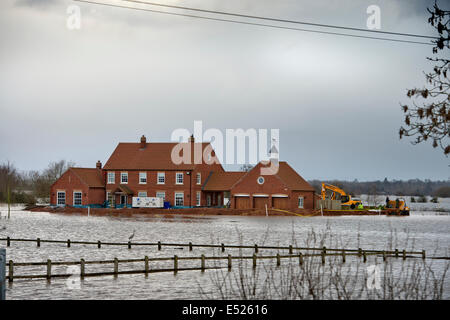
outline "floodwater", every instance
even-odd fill
[[[185,216],[163,217],[136,216],[131,218],[105,217],[90,217],[79,215],[64,215],[23,211],[18,208],[11,212],[11,219],[5,219],[5,207],[0,209],[3,217],[0,221],[0,237],[64,240],[127,242],[130,235],[134,232],[133,242],[191,243],[198,244],[240,244],[279,245],[287,246],[294,242],[301,246],[311,228],[318,232],[328,230],[348,249],[388,249],[388,238],[394,234],[397,240],[393,247],[427,251],[427,256],[450,256],[450,212],[413,211],[409,217],[366,216],[316,217],[261,217],[215,216],[189,217]],[[54,279],[49,283],[45,280],[16,280],[7,287],[7,299],[201,299],[200,286],[206,292],[214,290],[211,280],[211,271],[181,271],[176,274],[168,273],[126,275],[85,278],[79,287],[68,286],[68,279]],[[68,249],[65,244],[42,243],[38,249],[35,242],[13,242],[7,249],[7,259],[16,262],[43,262],[47,260],[58,261],[101,260],[149,257],[198,256],[202,254],[209,256],[222,254],[207,248],[194,248],[191,253],[187,248],[165,247],[160,251],[155,247],[102,246],[101,250],[94,245],[73,245]],[[15,274],[46,274],[43,266],[30,268],[16,267]],[[86,265],[86,273],[102,270],[112,271],[113,265]],[[150,268],[170,268],[174,262],[151,262]],[[120,265],[120,270],[143,269],[143,263]],[[200,261],[179,261],[179,267],[200,266]],[[66,266],[57,266],[54,273],[67,273]],[[224,254],[238,255],[238,249],[227,249]],[[438,205],[450,209],[450,201]],[[446,284],[445,298],[450,298],[449,288]],[[0,241],[0,248],[6,248],[6,241]],[[259,254],[268,254],[271,252],[261,250]],[[438,270],[443,264],[436,260]],[[252,249],[243,252],[253,254]]]

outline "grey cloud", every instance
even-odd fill
[[[403,120],[399,102],[406,100],[405,88],[423,85],[423,71],[431,68],[425,57],[431,53],[427,47],[246,26],[145,13],[129,10],[82,4],[82,29],[69,31],[66,27],[66,9],[48,0],[49,10],[35,10],[34,5],[8,8],[0,1],[0,37],[6,50],[0,51],[0,110],[3,121],[0,127],[0,162],[12,159],[20,169],[42,169],[48,162],[63,158],[74,161],[79,165],[92,167],[98,159],[105,161],[119,141],[135,141],[144,133],[153,141],[167,141],[173,129],[182,127],[192,130],[193,120],[203,120],[205,128],[280,128],[280,156],[307,178],[346,178],[350,179],[403,178],[446,178],[448,168],[445,157],[429,145],[413,146],[406,141],[399,141],[397,131]],[[178,1],[183,4],[295,19],[364,27],[365,7],[373,1],[244,1]],[[394,11],[382,14],[391,28],[400,31],[426,32],[426,13],[405,18],[400,26],[396,18],[400,9],[398,5]],[[406,7],[400,10],[415,12],[415,8]],[[76,3],[72,1],[61,1],[64,5]]]
[[[46,7],[54,5],[58,3],[58,2],[61,3],[61,1],[55,0],[15,0],[15,5],[20,6],[39,7]]]

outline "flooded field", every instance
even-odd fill
[[[0,237],[64,240],[73,240],[127,242],[130,235],[134,232],[133,242],[152,242],[208,244],[239,244],[241,235],[243,244],[288,245],[294,241],[301,245],[305,239],[305,235],[312,229],[318,231],[327,229],[341,239],[346,248],[386,249],[389,238],[395,233],[397,241],[396,247],[403,249],[426,250],[428,256],[448,256],[450,251],[450,214],[431,211],[413,211],[409,217],[370,216],[311,217],[250,217],[228,216],[190,217],[185,216],[163,217],[137,216],[130,218],[94,217],[78,215],[73,216],[23,211],[16,209],[12,211],[10,220],[5,219],[5,207],[0,208],[3,217],[0,221]],[[110,276],[83,279],[80,289],[68,288],[66,279],[53,279],[50,284],[45,280],[17,280],[7,288],[7,299],[189,299],[202,298],[199,288],[207,292],[212,290],[211,275],[214,271],[183,271],[175,275],[171,273],[150,274],[147,278],[143,275],[122,275],[117,278]],[[94,245],[72,245],[71,249],[62,244],[42,243],[38,249],[35,242],[13,242],[7,249],[7,259],[16,262],[42,262],[48,259],[55,261],[103,260],[117,258],[122,259],[129,258],[160,257],[213,255],[213,250],[206,248],[195,248],[191,253],[187,248],[167,247],[159,251],[154,247],[128,247],[103,246],[100,250]],[[169,262],[157,262],[151,268],[171,266]],[[238,249],[227,249],[224,254],[237,254]],[[64,273],[66,267],[60,266],[55,272]],[[94,271],[95,267],[88,264],[86,272]],[[437,272],[443,263],[436,260]],[[45,267],[37,268],[41,274],[45,274]],[[445,297],[450,298],[450,293],[447,285]],[[6,241],[1,241],[0,247],[6,248]],[[112,269],[112,265],[106,265],[101,268]],[[180,268],[188,262],[180,261]],[[133,268],[132,264],[123,268]],[[269,254],[270,250],[262,253]]]

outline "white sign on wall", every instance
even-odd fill
[[[164,207],[163,198],[155,197],[133,197],[132,200],[132,207],[136,207],[153,208],[160,208]]]

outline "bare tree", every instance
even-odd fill
[[[57,162],[51,162],[46,170],[44,170],[44,174],[52,183],[61,177],[64,172],[69,168],[75,166],[74,162],[63,160],[61,160]]]
[[[63,160],[58,161],[50,163],[46,169],[41,173],[37,171],[32,171],[28,172],[27,177],[28,182],[32,189],[35,197],[45,199],[49,197],[51,185],[64,174],[65,170],[66,172],[68,168],[75,166],[74,162]]]
[[[415,137],[414,145],[428,140],[432,142],[434,148],[439,146],[447,157],[450,152],[450,144],[447,142],[450,137],[450,108],[449,103],[450,97],[449,66],[449,43],[450,11],[440,9],[435,2],[432,9],[427,9],[431,16],[428,21],[438,31],[438,38],[432,42],[434,43],[433,52],[435,56],[426,58],[435,63],[433,71],[425,74],[426,80],[426,84],[422,89],[416,88],[408,90],[407,95],[412,101],[410,105],[406,104],[402,106],[405,116],[404,120],[406,128],[402,126],[399,131],[400,139],[404,136]],[[441,52],[442,56],[437,55]]]
[[[5,200],[7,196],[8,190],[10,191],[16,188],[19,183],[19,176],[17,170],[13,164],[11,162],[7,161],[6,163],[0,165],[0,200]]]
[[[448,281],[447,273],[450,266],[449,261],[441,261],[437,267],[427,259],[417,258],[398,259],[393,255],[388,255],[385,261],[382,255],[371,255],[367,257],[367,263],[363,263],[360,255],[348,252],[345,262],[340,254],[334,254],[327,256],[325,261],[321,261],[320,255],[310,255],[305,251],[304,257],[301,263],[297,255],[282,261],[280,265],[276,265],[273,260],[262,260],[253,268],[248,259],[236,259],[237,267],[230,271],[219,269],[211,274],[212,289],[207,293],[199,286],[201,297],[208,299],[242,299],[246,300],[257,299],[311,299],[356,300],[360,299],[403,300],[447,299],[446,292]],[[320,232],[315,232],[312,228],[305,236],[303,247],[321,247],[342,248],[349,245],[328,228]],[[391,251],[398,247],[399,243],[395,230],[391,230],[391,235],[388,237],[385,250]],[[377,269],[378,285],[372,286],[371,277],[368,266]],[[408,236],[403,242],[404,247],[414,251],[414,240]],[[360,247],[359,236],[355,245]],[[297,246],[296,240],[292,243]],[[243,255],[240,249],[239,256]]]

